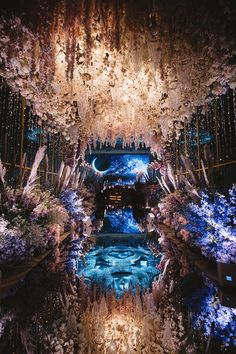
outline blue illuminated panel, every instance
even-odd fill
[[[233,281],[232,276],[226,276],[226,279],[228,282],[232,282]]]
[[[125,184],[130,184],[134,183],[136,179],[136,175],[141,172],[147,173],[147,166],[150,161],[150,154],[94,154],[91,160],[92,165],[94,170],[103,174],[106,180],[108,180],[112,182],[116,182],[120,180]]]

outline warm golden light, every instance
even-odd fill
[[[175,349],[181,347],[181,334],[183,326],[182,319],[179,315],[178,321],[174,321],[173,317],[163,317],[156,307],[154,298],[156,298],[160,284],[157,281],[152,284],[153,289],[153,293],[147,293],[141,297],[138,295],[135,296],[130,293],[126,293],[123,299],[117,300],[114,294],[110,294],[105,298],[104,296],[97,302],[90,303],[82,315],[80,320],[79,335],[79,340],[81,344],[80,353],[103,354],[135,354],[140,353],[153,354],[170,353],[179,352]],[[174,314],[175,310],[171,307],[170,311]]]
[[[133,317],[129,314],[120,314],[116,313],[118,314],[113,314],[106,320],[105,324],[104,341],[105,347],[107,351],[106,352],[111,354],[114,353],[126,354],[132,352],[134,348],[140,347],[141,334],[142,330],[142,324],[137,319]]]
[[[219,12],[220,25],[204,8],[199,6],[194,13],[190,3],[186,1],[185,7],[162,7],[158,1],[142,2],[131,2],[121,1],[119,6],[114,2],[95,0],[74,2],[70,7],[67,0],[60,0],[55,8],[40,8],[39,25],[36,32],[18,17],[3,20],[0,30],[0,73],[15,90],[19,90],[38,116],[49,121],[58,130],[62,131],[68,141],[75,143],[79,140],[83,149],[94,140],[106,141],[114,144],[118,137],[123,137],[124,144],[134,142],[136,146],[142,141],[154,151],[159,152],[162,144],[179,135],[180,125],[175,123],[189,116],[199,106],[212,99],[213,95],[222,93],[228,85],[235,86],[235,65],[231,57],[235,49],[235,40],[229,36],[222,21],[227,21],[227,12],[222,20],[223,8]],[[211,40],[207,45],[202,33]],[[192,14],[196,25],[196,29],[190,20]],[[227,23],[234,24],[231,18]],[[199,22],[203,28],[198,27]]]

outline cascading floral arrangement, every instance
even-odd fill
[[[209,162],[206,170],[203,160],[202,162],[204,182],[200,180],[191,162],[188,157],[182,155],[182,160],[188,173],[188,179],[181,171],[174,171],[173,167],[168,163],[165,171],[158,180],[161,187],[165,194],[160,200],[158,204],[158,211],[153,209],[153,212],[158,220],[169,226],[176,231],[177,236],[190,245],[199,248],[203,255],[217,261],[225,263],[231,262],[236,263],[236,221],[235,217],[236,209],[236,185],[234,185],[228,190],[227,197],[215,191],[213,184],[211,167]],[[210,161],[206,155],[206,161]]]
[[[206,149],[205,162],[208,164],[206,169],[203,161],[201,161],[204,180],[200,180],[189,158],[185,156],[181,156],[182,160],[187,172],[187,176],[181,171],[175,171],[173,167],[169,164],[164,172],[158,180],[164,194],[152,210],[152,220],[160,222],[175,230],[176,236],[193,248],[201,252],[204,256],[218,262],[227,263],[236,263],[236,230],[235,226],[236,222],[235,218],[236,210],[236,184],[229,189],[226,196],[217,192],[213,183],[213,178],[210,159]],[[192,324],[201,337],[207,337],[211,339],[217,339],[222,345],[222,350],[226,350],[235,346],[235,333],[236,313],[235,309],[229,308],[222,306],[217,298],[215,286],[206,278],[202,275],[198,275],[201,284],[194,285],[194,281],[190,281],[191,286],[185,286],[185,298],[184,302],[190,312]],[[181,265],[180,274],[182,278],[182,288],[184,283],[193,276],[189,262],[181,249],[179,250],[176,245],[169,240],[163,232],[158,242],[165,246],[171,244],[167,249],[174,250],[175,255],[179,265]]]
[[[236,344],[235,340],[236,318],[236,310],[221,305],[217,296],[217,290],[213,283],[201,274],[192,273],[189,261],[185,264],[183,263],[184,255],[175,245],[163,235],[158,239],[152,235],[150,235],[151,248],[155,250],[161,244],[164,256],[168,258],[170,263],[170,269],[177,271],[179,275],[171,278],[172,286],[180,288],[181,293],[183,297],[183,302],[190,316],[192,325],[197,334],[201,339],[206,338],[217,339],[221,344],[223,348],[233,348]],[[180,204],[173,203],[174,199],[173,195],[168,195],[165,199],[166,203],[165,207],[170,207],[173,216],[176,212],[176,224],[185,225],[184,218],[181,213],[184,208],[180,208]],[[228,220],[232,219],[234,206],[228,204]],[[171,212],[164,221],[169,225]],[[176,196],[180,199],[180,193],[175,192]],[[174,226],[174,222],[170,225]],[[232,192],[229,194],[232,196]]]
[[[68,159],[65,162],[63,161],[60,166],[54,190],[61,203],[67,211],[69,216],[69,222],[73,231],[71,233],[71,245],[70,250],[66,264],[69,273],[73,273],[76,268],[76,260],[88,251],[90,240],[87,239],[91,236],[93,228],[92,222],[96,204],[96,195],[97,189],[100,189],[102,184],[102,175],[94,172],[93,167],[84,161],[79,164],[79,158],[76,158],[76,149]]]
[[[96,205],[95,199],[96,197],[96,189],[92,186],[88,186],[82,185],[79,190],[74,188],[67,188],[59,194],[59,198],[62,204],[66,209],[69,214],[72,224],[78,224],[82,222],[83,226],[83,231],[86,231],[86,225],[89,226],[89,220],[91,222]]]
[[[45,147],[41,147],[37,153],[26,185],[15,188],[7,186],[4,179],[6,171],[1,162],[0,165],[1,193],[0,209],[1,211],[0,226],[0,264],[10,263],[16,261],[28,259],[43,252],[47,249],[51,248],[57,244],[59,240],[61,232],[63,232],[65,223],[68,221],[68,214],[65,208],[61,205],[60,201],[56,198],[48,191],[41,191],[37,183],[37,170],[45,154]]]
[[[236,329],[236,309],[230,308],[223,306],[217,301],[215,296],[216,290],[213,284],[203,284],[194,291],[185,298],[185,302],[192,314],[192,323],[196,329],[202,329],[205,335],[209,336],[209,335],[213,334],[219,338],[223,342],[226,347],[236,345],[235,333]]]
[[[171,141],[173,132],[180,134],[180,124],[175,124],[176,120],[189,117],[196,107],[211,101],[214,96],[224,93],[227,87],[235,88],[235,62],[234,58],[235,42],[234,31],[236,16],[232,1],[207,2],[198,0],[192,1],[178,1],[173,5],[172,1],[160,2],[155,0],[143,1],[111,1],[91,0],[76,1],[64,0],[49,2],[39,0],[33,5],[29,2],[21,3],[22,12],[15,8],[13,14],[3,13],[0,29],[0,73],[14,90],[19,90],[41,120],[46,120],[57,130],[61,130],[67,140],[74,142],[81,141],[81,151],[85,149],[88,142],[100,140],[104,142],[108,141],[115,145],[116,139],[122,137],[125,144],[134,141],[137,147],[140,139],[157,152],[164,141]]]
[[[91,218],[94,209],[95,201],[95,195],[94,191],[89,190],[84,186],[79,191],[72,188],[68,188],[60,193],[60,200],[68,212],[70,217],[71,224],[74,230],[73,235],[72,233],[73,238],[68,256],[66,263],[66,268],[72,279],[76,272],[77,268],[77,264],[78,260],[86,254],[89,250],[93,242],[89,238],[93,228]]]
[[[236,190],[235,184],[228,192],[228,197],[218,193],[212,193],[204,191],[199,193],[201,199],[198,204],[194,203],[183,191],[177,191],[167,196],[160,201],[159,206],[160,212],[164,223],[174,228],[177,232],[177,236],[192,246],[198,247],[204,256],[212,258],[220,262],[227,263],[232,262],[236,263],[236,237],[235,210],[236,206],[235,202]]]
[[[73,189],[69,189],[69,188],[61,192],[60,197],[60,199],[62,203],[68,212],[71,217],[76,220],[82,220],[85,216],[83,207],[82,203],[82,199],[79,196],[77,191]]]
[[[236,184],[228,192],[228,198],[221,194],[217,193],[212,195],[206,192],[201,192],[201,198],[200,205],[190,203],[184,211],[184,215],[188,222],[180,231],[180,235],[184,234],[187,239],[189,234],[189,241],[200,248],[202,253],[207,257],[211,257],[220,262],[227,263],[232,262],[236,263],[236,221],[235,219],[236,205],[235,201],[236,197]]]

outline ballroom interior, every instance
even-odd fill
[[[0,6],[0,341],[0,354],[236,354],[236,2],[231,0],[37,0],[2,0]]]

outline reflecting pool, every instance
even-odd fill
[[[134,292],[137,285],[142,289],[150,288],[152,282],[159,274],[157,267],[160,260],[159,257],[155,258],[151,251],[145,244],[145,237],[138,237],[132,240],[130,238],[123,236],[120,238],[116,238],[111,236],[107,236],[103,239],[99,238],[96,246],[92,248],[85,258],[85,264],[81,261],[79,261],[77,271],[77,276],[83,276],[86,284],[94,283],[101,286],[106,291],[114,289],[118,297],[122,295],[124,291],[132,287]]]
[[[132,209],[128,209],[114,210],[107,210],[104,216],[103,225],[101,232],[106,233],[135,233],[135,234],[140,232],[139,227],[136,221],[133,216],[133,212]]]

